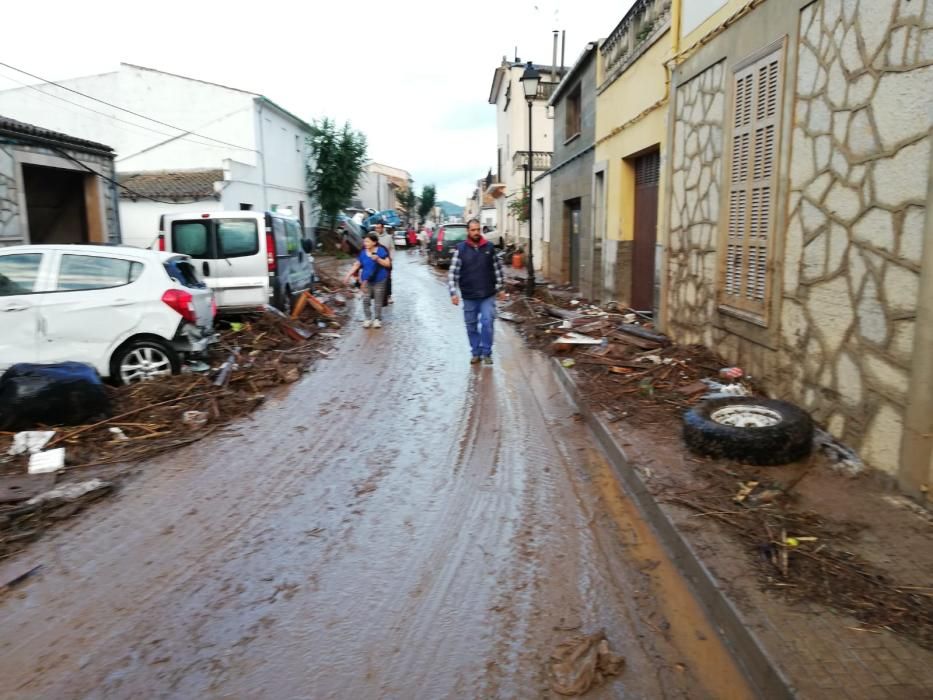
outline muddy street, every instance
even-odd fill
[[[506,323],[498,323],[494,367],[470,366],[461,310],[449,304],[445,283],[413,254],[397,253],[395,299],[379,331],[348,325],[334,360],[323,361],[297,385],[222,435],[149,462],[121,492],[1,566],[42,565],[38,575],[0,599],[0,673],[6,698],[551,698],[546,670],[550,652],[567,636],[604,629],[614,650],[627,659],[623,673],[588,698],[744,698],[749,694],[713,630],[614,480],[610,468],[554,378],[545,358],[529,352]]]

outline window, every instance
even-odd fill
[[[565,142],[580,134],[581,130],[581,87],[578,83],[569,93],[565,101]]]
[[[61,261],[56,291],[67,291],[104,289],[126,285],[136,280],[142,272],[143,264],[139,262],[115,258],[80,255],[64,254]]]
[[[301,240],[300,227],[297,221],[289,220],[285,222],[286,228],[287,250],[288,254],[296,254],[300,249],[300,244]]]
[[[259,251],[258,229],[256,221],[251,219],[218,219],[214,221],[217,228],[217,258],[223,258],[242,257],[256,255]]]
[[[173,222],[171,231],[172,241],[172,251],[190,256],[194,258],[209,258],[209,220],[192,222]]]
[[[35,253],[13,254],[0,256],[0,296],[10,296],[30,293],[34,291],[43,254]]]
[[[734,73],[733,92],[733,127],[730,146],[731,162],[729,173],[725,244],[721,249],[720,301],[725,306],[749,313],[760,321],[764,320],[770,291],[769,270],[769,256],[773,234],[777,146],[782,84],[782,48],[778,48],[763,57],[741,67]]]
[[[512,87],[511,82],[507,87],[505,94],[505,101],[503,109],[504,112],[508,110],[511,98],[511,91]]]
[[[242,203],[242,201],[239,205],[239,210],[244,211],[250,211],[253,209],[253,205],[250,203]]]
[[[299,133],[294,135],[295,148],[296,152],[300,152],[301,149],[300,144],[300,137]]]

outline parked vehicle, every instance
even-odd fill
[[[438,227],[432,235],[428,248],[428,262],[435,266],[449,266],[454,248],[467,238],[467,224],[445,224]]]
[[[0,248],[0,316],[4,320],[0,334],[0,371],[16,363],[53,363],[73,361],[91,364],[103,376],[124,384],[178,372],[184,355],[204,351],[213,337],[213,321],[216,311],[212,292],[198,277],[189,256],[130,247],[62,244],[58,245],[25,245]]]
[[[402,229],[398,228],[393,231],[393,241],[396,248],[406,248],[408,245],[406,231]]]
[[[365,232],[371,231],[376,223],[382,222],[388,227],[399,229],[403,228],[401,219],[397,211],[393,209],[387,209],[372,214],[363,221],[362,227]]]
[[[251,310],[269,303],[288,314],[297,295],[312,288],[314,277],[312,241],[304,236],[300,222],[296,217],[279,212],[219,211],[197,215],[190,212],[161,215],[157,245],[160,250],[181,253],[191,257],[200,275],[215,292],[220,312],[231,312]]]

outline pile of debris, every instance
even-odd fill
[[[643,424],[669,421],[711,393],[745,396],[755,392],[749,378],[736,368],[728,368],[723,360],[702,345],[676,346],[666,336],[655,331],[649,315],[629,310],[622,311],[590,305],[574,299],[563,301],[554,294],[548,300],[519,298],[499,318],[519,324],[529,344],[561,358],[561,364],[576,371],[576,378],[592,405],[609,413],[612,420],[626,420]]]
[[[326,280],[314,295],[301,296],[290,317],[271,307],[219,324],[220,338],[204,361],[190,364],[182,374],[126,386],[108,387],[110,416],[84,425],[61,427],[35,426],[35,430],[20,432],[0,432],[0,560],[40,535],[50,523],[79,511],[88,503],[112,491],[132,463],[199,441],[233,420],[256,409],[267,398],[265,392],[298,380],[314,360],[332,356],[326,346],[338,337],[347,296]]]

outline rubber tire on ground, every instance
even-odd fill
[[[722,397],[708,400],[686,411],[683,417],[683,437],[688,447],[696,453],[717,458],[726,458],[745,463],[764,466],[785,464],[799,460],[809,455],[812,449],[814,430],[812,418],[804,410],[788,402],[754,397]],[[721,424],[713,420],[711,416],[720,409],[734,405],[761,406],[780,415],[780,422],[772,426],[756,427],[740,427]]]
[[[111,372],[110,376],[112,381],[122,386],[123,382],[120,371],[120,366],[127,355],[138,348],[149,347],[158,349],[166,355],[170,363],[172,374],[178,374],[180,371],[181,363],[178,354],[170,347],[166,344],[157,340],[144,338],[127,342],[116,351],[111,358],[110,367]]]

